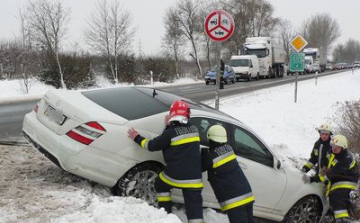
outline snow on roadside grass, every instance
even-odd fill
[[[320,137],[314,128],[325,122],[331,122],[335,128],[338,123],[333,123],[333,116],[337,108],[337,103],[349,100],[360,100],[360,70],[356,70],[353,75],[350,71],[320,78],[319,77],[317,87],[314,80],[300,81],[298,87],[298,98],[297,103],[294,103],[294,84],[288,84],[280,86],[256,91],[222,99],[220,103],[220,110],[243,122],[256,132],[264,141],[270,145],[280,158],[303,165],[301,158],[309,158],[314,142]],[[209,101],[208,104],[214,106],[214,101]]]
[[[178,217],[172,214],[168,214],[162,209],[160,210],[148,205],[147,203],[139,199],[134,198],[130,197],[125,198],[121,197],[112,197],[114,196],[102,199],[98,197],[94,197],[91,201],[90,205],[83,210],[72,213],[53,220],[50,222],[55,223],[100,223],[104,222],[111,223],[142,223],[146,221],[148,223],[181,223]]]

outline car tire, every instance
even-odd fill
[[[232,81],[233,84],[235,84],[236,80],[235,76]]]
[[[134,197],[139,198],[145,201],[150,205],[157,206],[157,198],[154,184],[156,179],[158,175],[164,168],[160,164],[153,162],[147,162],[134,167],[121,177],[116,184],[112,189],[114,195],[127,197],[130,196]]]
[[[204,82],[207,84],[205,85],[209,85],[209,81]]]
[[[309,196],[303,198],[294,205],[289,211],[286,215],[282,223],[292,223],[296,222],[300,223],[305,222],[317,222],[320,220],[321,214],[321,206],[320,202],[318,198],[313,196]]]
[[[250,82],[252,80],[251,73],[248,77],[247,81]]]
[[[257,82],[260,78],[259,73],[257,73],[256,80]]]

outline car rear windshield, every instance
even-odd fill
[[[92,101],[106,109],[126,119],[131,120],[137,119],[168,111],[170,106],[172,102],[176,100],[180,100],[180,98],[164,92],[156,90],[153,98],[154,89],[145,88],[125,87],[120,87],[118,88],[113,88],[82,92],[83,95]]]

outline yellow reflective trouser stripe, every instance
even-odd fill
[[[157,193],[157,198],[159,202],[167,202],[172,200],[171,193],[169,192],[165,192],[161,193]]]
[[[184,144],[194,142],[200,142],[200,137],[198,136],[194,137],[191,137],[182,139],[177,141],[171,142],[170,146],[171,144],[171,146],[175,146]]]
[[[159,195],[158,200],[160,202],[165,202],[172,201],[172,197],[169,196],[165,197],[160,197]]]
[[[357,188],[357,186],[356,185],[344,184],[339,184],[337,185],[333,185],[330,190],[331,191],[341,188],[348,189],[356,190]]]
[[[145,145],[147,141],[146,137],[145,140],[144,138],[141,142],[141,147],[145,149]]]
[[[221,211],[226,211],[233,208],[247,204],[255,200],[255,197],[253,196],[250,197],[236,202],[234,202],[225,206],[221,207]]]
[[[228,162],[232,160],[236,159],[236,155],[234,154],[231,155],[213,164],[213,168],[215,168],[219,167]]]
[[[304,165],[310,169],[314,166],[311,162],[308,162]]]
[[[169,185],[180,188],[203,188],[203,184],[202,179],[194,180],[176,180],[172,179],[164,174],[162,171],[159,175],[159,176],[161,180]]]
[[[334,211],[334,216],[336,219],[341,218],[349,217],[348,211],[346,210],[343,210],[339,211]]]

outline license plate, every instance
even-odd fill
[[[63,111],[59,109],[54,109],[53,107],[49,106],[48,107],[45,111],[44,114],[49,117],[50,120],[55,122],[59,124],[60,125],[62,125],[66,119],[66,116],[63,115]]]

